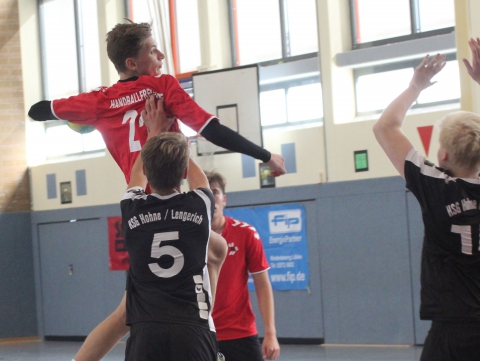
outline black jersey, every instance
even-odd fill
[[[209,277],[206,265],[208,241],[210,236],[211,220],[214,208],[214,200],[210,189],[201,188],[187,193],[176,193],[166,196],[155,194],[147,194],[139,186],[126,191],[121,203],[122,216],[126,245],[130,259],[130,268],[127,280],[127,325],[139,322],[157,322],[180,323],[200,326],[215,331],[211,317],[211,293]]]
[[[437,168],[416,151],[412,149],[407,156],[405,164],[405,175],[407,187],[416,197],[420,204],[425,230],[422,254],[421,275],[421,301],[420,318],[441,321],[461,321],[465,320],[480,321],[480,250],[479,246],[480,204],[480,180],[451,177],[442,168]]]

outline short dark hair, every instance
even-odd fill
[[[142,160],[145,168],[145,173],[148,181],[153,189],[171,189],[179,186],[183,178],[184,172],[187,168],[190,154],[188,144],[184,135],[180,133],[170,132],[162,133],[148,140],[143,147],[141,153]]]
[[[151,24],[147,23],[135,23],[128,19],[129,23],[118,23],[111,31],[107,33],[106,39],[107,45],[107,53],[109,58],[112,62],[118,72],[127,72],[126,59],[137,57],[146,39],[152,36],[152,31]]]
[[[210,172],[205,172],[206,175],[208,180],[209,184],[216,183],[219,185],[224,195],[225,193],[226,180],[225,179],[220,173],[212,171]]]

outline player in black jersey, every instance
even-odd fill
[[[125,353],[125,361],[161,360],[170,361],[176,360],[216,361],[217,357],[217,346],[211,313],[218,274],[227,252],[226,242],[221,236],[211,231],[211,219],[214,208],[214,200],[206,176],[190,156],[187,140],[182,134],[167,132],[172,121],[163,116],[163,121],[147,122],[148,139],[133,167],[128,188],[121,202],[121,208],[126,244],[130,259],[130,268],[127,279],[126,298],[126,323],[131,327]],[[187,176],[192,191],[180,194],[180,183]],[[209,244],[216,251],[209,253],[211,267],[207,271],[207,251]],[[144,191],[148,181],[152,190],[152,195]]]
[[[480,209],[480,115],[468,112],[456,112],[445,117],[440,126],[440,145],[437,156],[441,168],[437,168],[416,151],[401,129],[406,114],[409,108],[423,90],[434,84],[431,80],[445,65],[445,56],[437,55],[431,59],[427,55],[416,69],[408,88],[397,97],[384,111],[373,130],[379,143],[399,173],[405,178],[407,187],[415,196],[420,203],[425,230],[422,255],[421,282],[421,298],[420,319],[432,320],[432,326],[424,344],[421,361],[478,361],[480,357],[480,248],[479,243]]]

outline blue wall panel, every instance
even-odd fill
[[[403,180],[399,177],[379,179],[266,189],[228,193],[228,207],[300,202],[306,206],[310,282],[308,291],[274,291],[275,301],[277,336],[284,339],[324,339],[326,343],[361,344],[413,344],[424,339],[413,311],[416,297],[411,292],[419,287],[415,266],[410,269],[411,258],[420,257],[415,248],[420,245],[417,234],[422,228],[421,220],[415,209],[415,203],[408,204]],[[34,256],[37,293],[36,292],[40,336],[44,329],[42,317],[43,303],[41,292],[39,242],[38,228],[42,224],[94,218],[106,223],[106,217],[120,215],[119,205],[77,208],[32,213]],[[114,309],[120,300],[124,287],[125,273],[98,269],[100,260],[92,258],[92,269],[96,269],[104,288],[95,280],[98,297],[91,297],[81,301],[94,307],[102,307],[105,317]],[[264,334],[263,327],[254,291],[251,296],[260,335]],[[97,231],[100,244],[105,244],[105,233]],[[100,251],[86,245],[85,253]],[[17,265],[22,256],[15,254]],[[51,324],[61,320],[47,320]],[[411,241],[408,233],[414,234]]]
[[[79,196],[87,195],[86,176],[86,171],[84,170],[77,170],[76,173],[76,186],[77,190],[76,195]]]
[[[411,192],[407,192],[407,211],[411,259],[412,289],[414,313],[415,335],[415,344],[423,344],[431,325],[431,321],[420,320],[419,314],[420,308],[420,284],[421,262],[421,257],[424,233],[424,227],[422,222],[419,222],[422,218],[420,206],[418,202]]]
[[[320,200],[320,211],[319,218],[322,285],[322,292],[324,299],[325,339],[327,343],[379,344],[413,344],[414,340],[408,237],[405,198],[405,191],[401,190],[397,192],[385,193],[381,192],[324,199]]]
[[[17,213],[0,213],[0,339],[5,338],[29,337],[38,335],[37,327],[33,257],[30,218],[30,212],[21,212]]]
[[[54,174],[48,174],[46,175],[47,191],[47,198],[49,199],[53,199],[57,198],[56,178],[56,174],[52,173]]]
[[[242,154],[241,153],[242,165],[242,177],[245,178],[255,177],[256,175],[256,166],[255,159],[249,156]]]
[[[285,166],[288,173],[295,173],[297,172],[296,159],[296,152],[295,143],[287,143],[281,145],[281,153],[285,160]]]

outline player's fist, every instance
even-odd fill
[[[284,174],[286,174],[285,161],[283,157],[277,154],[271,154],[271,159],[266,163],[271,169],[271,175],[274,177],[280,176]]]
[[[145,108],[142,112],[142,116],[146,124],[147,130],[149,134],[156,135],[169,130],[175,118],[168,118],[165,113],[163,105],[164,103],[164,97],[157,99],[152,94],[146,101]]]

